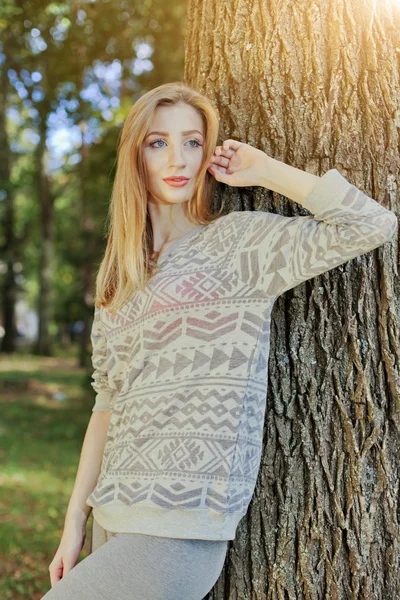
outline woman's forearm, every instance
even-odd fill
[[[261,179],[257,184],[279,193],[296,202],[302,204],[304,199],[309,195],[315,185],[319,181],[320,177],[314,175],[286,164],[266,155],[265,168],[261,174]]]
[[[107,432],[111,415],[111,411],[94,411],[89,421],[82,447],[76,478],[72,493],[70,499],[65,519],[64,529],[69,526],[76,527],[85,527],[91,508],[86,502],[87,497],[94,489],[98,479],[100,472]]]

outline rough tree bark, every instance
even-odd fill
[[[276,300],[272,319],[267,411],[265,417],[264,448],[257,485],[248,513],[239,525],[236,540],[230,542],[225,567],[209,598],[220,599],[317,600],[400,599],[399,550],[399,518],[400,380],[398,244],[397,239],[294,288]],[[274,158],[319,176],[334,167],[347,179],[390,210],[398,212],[400,172],[399,145],[400,110],[399,79],[400,35],[400,3],[395,0],[346,0],[324,1],[240,0],[189,0],[186,25],[184,81],[209,96],[220,114],[221,140],[232,138],[254,145]],[[224,198],[228,210],[268,210],[289,216],[309,214],[302,206],[263,188],[231,188],[218,183],[218,199]]]

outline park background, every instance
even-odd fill
[[[58,546],[85,431],[94,401],[90,338],[95,274],[105,246],[106,217],[115,169],[118,135],[131,106],[143,93],[163,83],[182,80],[207,95],[221,115],[221,140],[231,138],[253,144],[278,160],[320,176],[333,167],[366,193],[398,215],[400,160],[400,0],[234,0],[175,0],[75,0],[64,2],[2,0],[0,10],[0,476],[0,599],[39,600],[49,588],[48,566]],[[400,597],[400,495],[398,454],[400,450],[400,297],[398,235],[393,241],[285,293],[275,304],[272,315],[265,444],[257,486],[247,516],[241,521],[236,541],[230,542],[226,565],[209,598],[236,600],[393,600]],[[309,214],[303,207],[263,188],[234,189],[219,183],[216,194],[229,210],[268,210],[289,216]],[[89,553],[91,518],[80,560]]]
[[[39,599],[50,587],[48,567],[60,541],[66,509],[74,481],[84,435],[94,402],[94,391],[91,387],[91,362],[90,328],[93,315],[93,295],[95,275],[105,245],[106,217],[115,169],[118,135],[130,107],[142,93],[162,83],[183,79],[186,2],[139,1],[57,2],[37,1],[14,2],[6,0],[0,7],[0,248],[1,307],[0,312],[0,381],[1,407],[0,430],[0,596],[1,600]],[[89,518],[86,538],[80,561],[89,553],[92,517]]]

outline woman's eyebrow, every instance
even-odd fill
[[[167,137],[169,136],[168,132],[158,131],[153,131],[148,134],[147,134],[145,139],[151,135],[155,134],[160,135],[166,136]],[[188,135],[194,133],[198,133],[201,135],[203,135],[200,131],[196,130],[189,130],[187,131],[183,131],[182,134],[183,136]]]

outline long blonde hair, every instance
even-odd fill
[[[105,306],[111,313],[124,305],[135,291],[143,289],[155,272],[150,260],[153,244],[153,233],[147,205],[146,170],[143,155],[143,142],[152,121],[156,108],[163,105],[172,105],[183,102],[197,109],[202,118],[204,127],[203,162],[196,178],[194,192],[192,198],[183,204],[184,215],[195,225],[206,225],[219,218],[223,205],[217,214],[212,213],[210,206],[215,193],[215,178],[206,170],[217,143],[219,132],[219,121],[217,113],[210,100],[199,92],[179,81],[161,85],[147,92],[137,100],[130,110],[121,131],[117,154],[117,166],[107,218],[108,228],[106,249],[96,277],[95,307]]]

